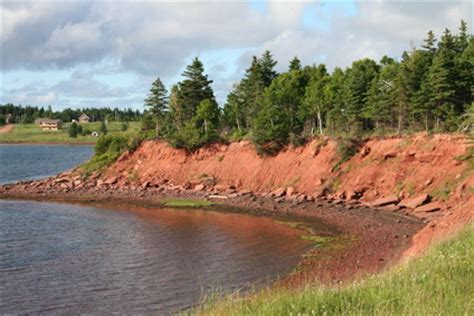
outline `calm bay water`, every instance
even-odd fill
[[[63,145],[28,145],[6,144],[0,144],[0,184],[10,183],[12,182],[44,178],[72,168],[88,160],[93,154],[93,146]]]
[[[196,305],[209,293],[216,290],[234,291],[262,285],[293,270],[301,255],[310,246],[300,239],[301,232],[268,219],[236,214],[226,214],[193,210],[131,208],[118,206],[111,209],[107,207],[21,201],[0,200],[0,314],[49,313],[59,314],[82,313],[167,314]],[[2,145],[1,181],[8,182],[24,179],[23,171],[31,167],[18,163],[31,164],[34,158],[20,156],[25,153],[34,154],[35,150],[44,151],[41,147],[25,145],[21,148]],[[68,150],[78,150],[74,156],[79,161],[87,158],[87,148],[82,152],[83,158],[79,159],[80,147],[63,146],[63,153],[55,147],[57,155],[50,157],[48,170],[55,170],[41,174],[31,172],[29,177],[46,176],[73,167],[63,163],[62,159]],[[13,152],[17,153],[16,159],[2,160]],[[6,146],[9,150],[8,154],[3,153]]]

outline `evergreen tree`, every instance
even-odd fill
[[[158,136],[160,125],[168,108],[168,93],[165,87],[159,77],[153,82],[148,96],[145,100],[145,106],[147,106],[150,112],[154,116],[156,123],[156,136]]]
[[[297,56],[296,56],[290,61],[289,66],[289,71],[296,71],[301,70],[302,66],[301,67],[301,63]]]
[[[178,84],[179,88],[177,96],[177,104],[179,116],[178,121],[183,122],[190,121],[196,113],[196,109],[200,102],[206,99],[214,100],[214,94],[211,86],[212,80],[209,80],[207,75],[204,74],[204,67],[201,61],[196,57],[183,73],[182,75],[185,79]]]
[[[435,130],[440,130],[443,124],[445,129],[451,130],[456,124],[456,109],[454,99],[456,92],[455,81],[453,77],[454,63],[454,39],[449,30],[447,28],[443,35],[437,52],[434,58],[428,74],[427,81],[431,89],[428,104],[433,110],[436,119],[435,126]]]
[[[108,132],[107,125],[106,127],[105,121],[102,121],[100,126],[99,129],[99,133],[103,135],[106,135]]]
[[[368,102],[368,93],[373,80],[377,75],[379,68],[377,64],[372,60],[368,58],[353,62],[352,66],[347,71],[347,77],[345,81],[345,87],[347,95],[347,105],[345,109],[345,113],[353,130],[357,132],[370,127],[367,120],[364,120],[364,114],[367,110]]]
[[[68,129],[68,133],[69,137],[74,138],[76,138],[78,133],[77,127],[78,127],[76,123],[77,122],[73,122],[69,127]]]
[[[365,113],[366,117],[374,122],[376,128],[382,128],[394,126],[394,121],[396,105],[396,86],[395,82],[398,74],[399,64],[394,60],[385,56],[381,61],[381,69],[372,82],[368,95],[368,106]]]
[[[345,91],[345,75],[344,71],[340,68],[336,67],[324,86],[323,94],[325,107],[329,110],[326,116],[326,125],[332,132],[336,132],[344,130],[347,131],[348,124],[347,123],[347,116],[345,115],[346,99],[344,95]]]
[[[259,61],[261,67],[260,69],[263,82],[265,87],[269,87],[271,83],[278,75],[274,68],[278,62],[274,60],[272,55],[270,51],[266,50]]]
[[[217,137],[217,132],[219,125],[220,110],[217,104],[214,100],[210,99],[205,100],[201,101],[197,108],[196,115],[194,119],[198,128],[200,129],[201,137],[204,143],[207,143],[216,139]]]

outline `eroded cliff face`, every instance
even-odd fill
[[[473,219],[474,201],[474,172],[468,168],[467,164],[456,159],[470,146],[466,138],[460,135],[422,135],[400,138],[376,139],[367,141],[352,158],[335,168],[340,159],[337,153],[335,140],[315,140],[301,147],[290,147],[273,157],[259,157],[249,142],[244,141],[227,145],[212,145],[191,154],[175,149],[160,141],[147,141],[131,154],[126,153],[101,176],[106,181],[111,178],[120,186],[152,186],[166,183],[180,190],[204,190],[214,193],[251,191],[258,195],[272,195],[276,198],[312,199],[323,198],[351,203],[366,203],[392,211],[404,212],[427,219],[431,222],[415,236],[413,245],[406,255],[417,254],[433,241],[453,233]]]

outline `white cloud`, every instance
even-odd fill
[[[175,78],[194,55],[237,49],[244,51],[240,57],[213,63],[207,68],[221,101],[234,82],[248,66],[252,54],[260,55],[265,49],[270,49],[277,60],[279,70],[286,70],[288,62],[296,54],[304,64],[324,62],[331,68],[337,65],[346,66],[356,59],[367,57],[377,59],[386,54],[397,57],[413,43],[419,44],[428,30],[433,29],[439,37],[445,26],[456,31],[460,19],[465,19],[472,29],[472,2],[441,2],[369,1],[356,3],[357,14],[348,16],[340,12],[342,4],[332,11],[312,9],[315,19],[329,23],[327,28],[312,28],[303,26],[302,17],[312,4],[305,2],[292,2],[270,1],[263,12],[254,10],[246,2],[188,2],[184,3],[162,2],[27,2],[23,3],[1,2],[2,18],[2,72],[8,81],[8,73],[21,69],[45,71],[52,69],[79,69],[85,65],[98,73],[104,60],[114,60],[114,67],[107,69],[108,73],[137,73],[139,82],[150,82],[153,77]],[[136,80],[130,80],[130,89],[119,89],[93,79],[94,73],[81,77],[75,72],[69,80],[50,84],[48,90],[24,93],[17,92],[17,99],[46,101],[54,95],[56,101],[71,98],[81,98],[91,100],[138,100],[135,89]],[[223,72],[230,63],[238,63],[234,73]],[[5,101],[8,96],[14,97],[11,90],[3,92]]]

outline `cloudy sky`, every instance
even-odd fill
[[[3,0],[1,4],[1,88],[0,103],[28,104],[42,106],[51,105],[55,108],[114,105],[120,107],[143,108],[143,100],[153,80],[158,76],[169,86],[179,80],[181,72],[194,56],[201,58],[211,79],[218,100],[222,105],[226,95],[248,66],[252,55],[259,55],[266,49],[271,50],[278,62],[277,69],[282,71],[287,68],[289,59],[296,55],[306,64],[325,63],[331,69],[335,66],[348,66],[354,60],[365,57],[377,59],[386,54],[398,58],[403,51],[419,45],[428,30],[432,29],[439,36],[446,27],[456,32],[461,18],[467,21],[472,34],[473,6],[471,0],[463,1],[326,1],[285,2],[271,1],[189,1],[177,2],[149,1],[36,1],[24,2]]]

